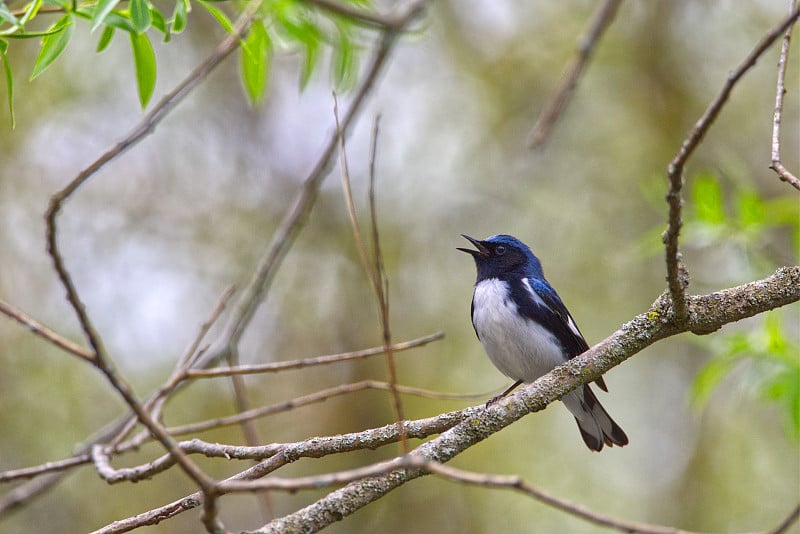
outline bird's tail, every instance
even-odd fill
[[[601,451],[604,445],[613,446],[613,445],[622,446],[628,444],[628,439],[625,433],[621,428],[609,415],[600,403],[588,384],[583,386],[582,400],[578,392],[574,392],[565,397],[565,403],[575,417],[577,423],[583,439],[587,446],[594,451]]]

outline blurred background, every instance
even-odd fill
[[[666,286],[660,235],[666,224],[666,169],[692,125],[755,43],[789,11],[788,0],[623,2],[562,120],[543,150],[526,148],[527,133],[556,85],[598,3],[581,0],[542,2],[434,1],[419,29],[402,38],[347,144],[355,201],[366,224],[369,147],[373,118],[382,115],[377,164],[377,209],[390,288],[392,335],[396,342],[443,330],[444,340],[397,355],[399,383],[453,393],[488,393],[509,383],[487,360],[468,319],[475,265],[454,247],[465,245],[460,232],[481,238],[507,232],[530,244],[591,345],[649,306]],[[228,284],[244,285],[334,125],[327,47],[320,66],[300,91],[301,54],[288,50],[274,53],[265,102],[253,109],[242,92],[236,58],[226,61],[144,141],[100,171],[67,203],[59,220],[59,237],[67,266],[119,370],[143,397],[160,385]],[[519,475],[533,486],[605,514],[696,531],[735,532],[768,530],[781,522],[800,498],[796,381],[799,312],[797,304],[699,338],[685,334],[656,344],[605,375],[611,392],[599,398],[631,438],[629,446],[593,454],[586,449],[571,417],[560,403],[524,419],[454,459],[453,465],[475,471]],[[43,216],[50,196],[129,131],[141,117],[128,41],[118,37],[104,53],[95,56],[96,38],[82,22],[62,58],[32,83],[26,81],[40,44],[35,40],[13,42],[17,129],[10,130],[7,106],[0,106],[0,296],[75,341],[84,341],[46,254]],[[695,293],[708,292],[768,276],[777,266],[798,263],[798,194],[768,169],[779,45],[774,45],[734,90],[731,100],[686,169],[686,221],[682,245]],[[314,210],[242,341],[242,363],[272,362],[359,349],[382,343],[377,311],[352,241],[337,169],[325,181]],[[98,373],[3,318],[0,323],[0,471],[69,457],[75,445],[125,411],[122,401]],[[413,481],[327,530],[331,532],[599,532],[604,531],[513,492],[484,490],[427,477]],[[177,499],[193,490],[187,479],[176,471],[145,482],[109,487],[85,466],[24,508],[0,517],[0,532],[85,532]],[[360,392],[258,422],[264,444],[362,430],[392,422],[391,400],[386,392]],[[249,400],[257,407],[362,378],[388,379],[384,359],[246,378]],[[174,87],[225,35],[208,13],[194,8],[185,33],[155,47],[159,67],[155,98]],[[169,404],[165,420],[172,425],[235,412],[229,380],[194,383]],[[800,51],[796,37],[790,57],[783,134],[783,163],[798,172]],[[353,467],[399,453],[398,445],[379,450],[297,462],[277,474],[295,476]],[[230,530],[253,528],[264,523],[254,496],[224,496],[220,516]],[[483,402],[403,398],[407,418],[421,418]],[[274,493],[274,513],[283,515],[313,502],[327,492]],[[201,527],[195,510],[140,532],[192,532]],[[223,478],[248,465],[197,459],[211,475]],[[201,433],[204,440],[245,444],[240,428]],[[114,465],[133,465],[161,453],[152,445]],[[375,35],[358,32],[359,57],[367,58]]]

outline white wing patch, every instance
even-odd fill
[[[522,281],[523,286],[526,288],[531,295],[534,301],[539,305],[547,308],[553,310],[541,298],[531,286],[529,282],[528,278],[523,278]],[[567,311],[567,325],[571,332],[577,337],[583,339],[582,335],[570,314]]]

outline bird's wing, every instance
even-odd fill
[[[546,282],[539,280],[531,280],[524,278],[517,287],[512,283],[512,291],[519,291],[523,293],[518,296],[528,298],[514,298],[517,303],[525,303],[518,308],[521,314],[542,325],[552,332],[562,346],[568,358],[572,358],[588,350],[589,346],[556,291]],[[607,388],[601,376],[595,381],[602,390],[607,391]]]

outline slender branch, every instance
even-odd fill
[[[387,444],[394,443],[400,439],[396,422],[386,426],[362,432],[327,437],[315,438],[291,444],[265,446],[265,453],[270,454],[270,460],[279,459],[273,463],[263,462],[225,480],[253,480],[264,476],[279,467],[295,461],[300,458],[318,458],[326,455],[364,449],[373,449]],[[197,492],[166,505],[111,524],[98,530],[93,534],[116,534],[129,531],[146,525],[154,525],[200,505],[203,496]],[[403,432],[410,438],[424,438],[452,427],[467,416],[483,409],[482,405],[464,410],[442,414],[435,417],[412,421],[404,422]],[[228,449],[220,451],[223,457],[236,451]],[[200,447],[199,440],[190,441]]]
[[[688,284],[688,274],[682,262],[678,244],[679,235],[682,224],[681,212],[682,208],[681,192],[684,181],[684,166],[716,119],[736,84],[780,35],[793,25],[800,13],[800,9],[794,9],[790,15],[766,33],[736,69],[729,74],[721,90],[692,128],[683,142],[678,152],[668,167],[669,191],[666,197],[669,207],[668,227],[662,237],[665,247],[668,286],[674,309],[678,320],[685,320],[687,313],[687,307],[685,290]]]
[[[95,361],[94,354],[77,344],[65,338],[29,316],[20,310],[0,299],[0,313],[1,313],[16,321],[34,334],[44,339],[50,343],[74,355],[91,363]]]
[[[388,391],[392,391],[391,385],[385,382],[370,380],[365,380],[357,382],[339,385],[288,400],[242,412],[229,416],[168,428],[171,435],[183,435],[238,424],[245,420],[250,420],[288,411],[312,404],[321,402],[340,395],[349,394],[368,389]],[[487,394],[449,394],[418,388],[400,385],[395,385],[398,393],[440,400],[464,400],[487,397]]]
[[[669,527],[639,523],[623,520],[589,510],[585,507],[551,495],[527,483],[518,476],[505,476],[470,472],[436,462],[426,462],[423,466],[426,471],[449,479],[454,481],[491,488],[510,489],[515,490],[534,498],[549,506],[598,525],[633,534],[690,534],[686,531]]]
[[[575,55],[562,78],[558,88],[544,106],[528,136],[528,147],[533,148],[539,148],[544,144],[576,89],[579,78],[585,69],[594,50],[602,35],[614,20],[621,0],[605,0],[592,19],[588,28],[581,40]]]
[[[374,255],[374,273],[382,334],[394,410],[398,423],[405,419],[404,411],[398,387],[397,371],[392,343],[390,316],[389,281],[385,270],[378,226],[375,193],[375,167],[379,134],[380,114],[374,120],[371,142],[369,162],[369,183],[368,196],[370,212],[372,243]],[[402,427],[398,426],[401,437],[402,450],[406,454],[410,451],[408,441],[402,433]]]
[[[269,373],[295,369],[300,369],[313,366],[330,364],[364,358],[385,353],[386,348],[382,346],[355,351],[321,356],[297,360],[259,364],[243,365],[235,367],[220,367],[208,369],[191,369],[186,372],[187,377],[194,378],[210,378],[238,374],[242,375],[247,374]],[[444,332],[437,332],[432,334],[409,341],[393,344],[392,349],[396,352],[404,351],[424,345],[444,338]]]
[[[786,169],[781,160],[780,147],[780,137],[783,107],[783,100],[786,93],[785,77],[788,61],[788,56],[793,25],[791,25],[786,30],[783,38],[778,65],[775,108],[773,118],[771,162],[770,168],[776,172],[781,180],[788,183],[800,191],[800,179]],[[790,11],[795,11],[796,1],[792,0],[790,7]]]
[[[780,524],[769,532],[769,534],[782,534],[788,531],[788,530],[800,517],[800,503],[787,516]]]
[[[800,266],[781,268],[768,278],[710,294],[688,297],[688,320],[678,321],[666,294],[659,297],[649,311],[636,317],[616,332],[583,354],[569,361],[499,402],[483,409],[464,410],[467,418],[438,437],[419,446],[411,454],[429,460],[443,463],[528,414],[542,409],[580,385],[595,380],[610,369],[661,339],[687,331],[706,333],[717,330],[725,324],[746,318],[800,300]],[[297,530],[315,532],[373,502],[404,483],[426,474],[423,469],[399,469],[388,474],[353,483],[331,493],[311,505],[265,525],[258,532],[283,532]]]

